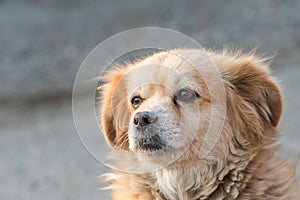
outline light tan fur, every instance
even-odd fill
[[[119,172],[104,176],[106,180],[111,181],[112,199],[117,200],[142,200],[153,199],[160,200],[233,199],[255,199],[259,200],[270,199],[300,199],[298,183],[295,173],[296,164],[290,164],[285,160],[275,155],[279,148],[275,143],[279,135],[277,126],[282,112],[282,97],[276,82],[270,75],[267,65],[264,60],[257,57],[252,53],[244,54],[225,51],[220,52],[192,49],[176,49],[176,50],[160,52],[134,63],[110,71],[104,79],[105,83],[102,93],[101,110],[101,118],[105,137],[110,145],[116,148],[135,152],[135,138],[127,136],[134,133],[132,126],[132,117],[137,111],[152,110],[159,112],[159,119],[167,120],[162,136],[168,143],[172,150],[165,152],[158,156],[154,155],[142,158],[143,162],[155,163],[160,159],[173,159],[181,152],[185,145],[189,144],[189,148],[173,162],[161,169],[138,174]],[[203,158],[199,157],[200,148],[205,146],[204,139],[211,116],[212,111],[218,114],[219,110],[213,110],[212,105],[211,92],[218,94],[222,88],[215,84],[217,80],[206,56],[208,55],[219,71],[225,88],[226,99],[217,98],[217,101],[226,101],[226,113],[225,120],[221,135],[213,149]],[[200,94],[200,98],[191,103],[182,103],[176,107],[172,101],[172,96],[177,89],[186,86],[192,88]],[[136,92],[146,99],[136,111],[130,104],[130,99]],[[182,56],[200,64],[197,70],[184,61]],[[123,160],[124,165],[131,165],[131,160]],[[209,91],[209,86],[213,87],[215,91]],[[157,67],[153,65],[163,65],[168,67]],[[197,122],[197,129],[189,128],[194,126]]]

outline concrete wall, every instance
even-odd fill
[[[112,1],[69,1],[65,0],[39,1],[35,0],[21,1],[0,1],[0,99],[23,98],[35,98],[65,95],[70,95],[75,75],[80,64],[89,51],[97,44],[111,35],[131,28],[147,26],[156,26],[169,28],[180,31],[194,38],[202,45],[208,47],[219,47],[225,45],[232,47],[241,47],[246,48],[261,47],[260,51],[272,54],[277,53],[274,67],[283,67],[300,62],[300,23],[299,16],[300,0],[279,1],[281,0],[258,1],[249,0],[243,1],[191,1],[187,2],[178,0],[168,1],[122,0]]]

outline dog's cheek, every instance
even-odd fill
[[[136,131],[133,124],[133,117],[131,117],[131,119],[129,121],[128,127],[129,126],[128,130],[128,134],[129,148],[132,152],[133,151],[136,149],[136,143],[135,145],[136,141],[135,139],[136,137]]]

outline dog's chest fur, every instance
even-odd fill
[[[210,172],[211,168],[203,166],[197,167],[162,169],[147,175],[132,175],[128,174],[121,180],[128,182],[131,178],[132,184],[124,184],[126,192],[135,194],[134,200],[203,200],[228,199],[232,200],[237,199],[241,200],[252,199],[290,199],[297,200],[299,196],[297,186],[297,178],[291,178],[294,174],[294,168],[287,165],[287,162],[276,157],[269,160],[262,159],[268,157],[275,152],[269,149],[264,152],[262,152],[253,159],[246,168],[235,169],[223,169],[218,175],[214,173]],[[277,174],[277,176],[270,177],[270,174]]]
[[[218,186],[217,182],[215,177],[208,175],[211,174],[211,168],[205,165],[200,168],[196,166],[192,167],[176,167],[164,169],[159,170],[153,173],[153,175],[155,182],[155,189],[151,192],[153,193],[157,192],[161,197],[157,199],[169,199],[180,200],[191,199],[189,200],[196,199],[207,199],[208,195],[214,192]]]

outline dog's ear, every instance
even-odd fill
[[[282,111],[282,97],[278,86],[274,80],[269,74],[267,64],[253,55],[248,55],[246,56],[241,56],[229,57],[221,59],[219,65],[221,65],[221,72],[226,84],[230,91],[227,95],[236,96],[232,98],[227,98],[227,101],[232,101],[230,110],[236,110],[235,115],[236,119],[235,120],[240,122],[248,132],[253,132],[252,139],[257,140],[264,143],[268,143],[277,136],[276,128],[279,122]]]
[[[230,64],[230,66],[227,66],[224,75],[229,82],[233,85],[233,87],[239,96],[255,108],[258,114],[261,118],[266,124],[270,124],[275,127],[278,125],[282,111],[282,97],[279,88],[273,78],[269,75],[267,65],[264,64],[264,62],[256,58],[252,55],[234,59]]]
[[[106,83],[102,86],[101,99],[101,120],[104,134],[108,143],[112,146],[118,148],[122,149],[127,150],[129,145],[128,142],[128,138],[127,133],[130,116],[128,108],[127,96],[125,84],[125,78],[126,74],[124,70],[118,69],[109,72],[102,80]]]

